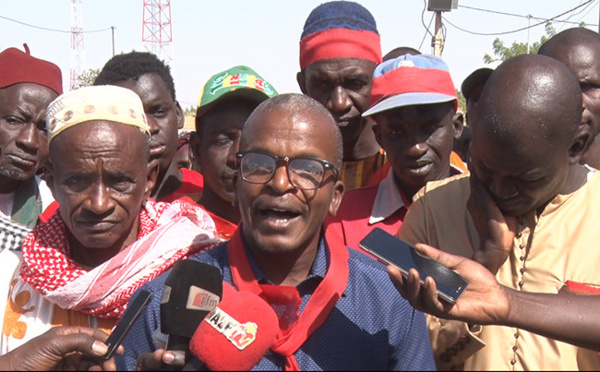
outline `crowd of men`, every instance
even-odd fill
[[[269,305],[277,316],[274,335],[263,350],[239,348],[242,357],[255,353],[252,370],[549,370],[600,369],[600,323],[596,315],[600,292],[599,251],[600,231],[595,228],[600,202],[600,139],[600,34],[584,28],[566,29],[544,43],[537,54],[512,57],[494,69],[477,69],[460,85],[468,109],[460,113],[457,92],[448,66],[441,58],[402,46],[382,56],[376,21],[367,9],[352,1],[333,1],[320,4],[308,15],[300,37],[298,84],[302,93],[281,93],[250,66],[224,66],[200,88],[194,132],[182,132],[184,118],[169,68],[152,53],[133,52],[116,55],[104,65],[93,85],[63,93],[61,71],[54,63],[33,57],[28,49],[8,48],[0,53],[0,273],[1,369],[28,370],[72,369],[141,370],[207,368],[194,347],[170,347],[160,312],[173,290],[166,284],[175,264],[184,260],[217,267],[226,290],[219,297],[224,304],[237,293],[251,292]],[[387,267],[359,248],[359,241],[378,227],[464,276],[470,284],[455,304],[439,298],[433,278],[422,281],[414,268],[404,275],[394,266]],[[144,290],[154,295],[112,358],[105,360],[107,338],[131,303]],[[245,325],[251,345],[265,328]],[[213,349],[224,365],[240,355]],[[214,328],[226,324],[212,316]]]

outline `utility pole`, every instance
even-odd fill
[[[428,0],[428,11],[435,11],[435,31],[434,35],[432,39],[432,45],[434,49],[434,55],[441,57],[442,52],[444,45],[443,33],[442,16],[442,11],[449,11],[458,7],[458,0]]]
[[[432,40],[432,44],[434,48],[434,55],[440,57],[441,57],[444,42],[442,32],[442,11],[435,11],[435,31],[434,36]]]
[[[69,89],[73,90],[78,82],[79,77],[85,69],[84,30],[83,32],[82,0],[71,0],[71,41],[70,72],[70,82]]]
[[[115,49],[114,34],[115,26],[111,26],[112,42],[112,55],[114,58],[115,54]]]

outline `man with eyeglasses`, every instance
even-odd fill
[[[242,221],[231,240],[192,258],[219,267],[222,271],[224,280],[234,285],[238,290],[256,293],[273,306],[280,319],[280,331],[270,349],[252,369],[267,370],[430,370],[435,368],[423,314],[409,307],[394,288],[383,266],[363,254],[348,248],[335,237],[325,236],[323,222],[326,214],[335,214],[344,193],[344,183],[338,179],[342,160],[342,138],[333,118],[326,108],[310,97],[299,94],[283,94],[262,102],[244,124],[240,145],[238,172],[234,181],[235,195],[234,203],[239,207]],[[159,326],[160,296],[154,296],[154,300],[126,338],[124,359],[118,358],[116,367],[131,369],[138,367],[144,369],[159,369],[164,361],[183,360],[174,356],[176,352],[157,349],[151,336]],[[162,293],[165,276],[146,284],[144,288],[155,293]],[[153,351],[137,356],[135,350]]]

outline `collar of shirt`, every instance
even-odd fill
[[[393,170],[391,167],[386,177],[380,182],[369,221],[370,225],[383,221],[400,209],[406,206],[403,196],[394,179]]]

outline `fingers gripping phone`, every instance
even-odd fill
[[[402,272],[404,277],[406,277],[410,269],[414,268],[418,270],[420,277],[421,284],[423,284],[426,277],[429,276],[435,280],[438,294],[441,298],[451,303],[455,303],[468,285],[468,281],[457,273],[444,266],[438,262],[417,252],[414,248],[396,237],[379,228],[375,228],[358,243],[360,248],[377,258],[377,260],[387,265],[392,265],[398,268]]]
[[[103,358],[106,360],[110,359],[129,331],[135,322],[146,308],[152,298],[152,293],[142,289],[133,302],[129,303],[121,319],[110,335],[105,343],[108,347],[108,351]]]

